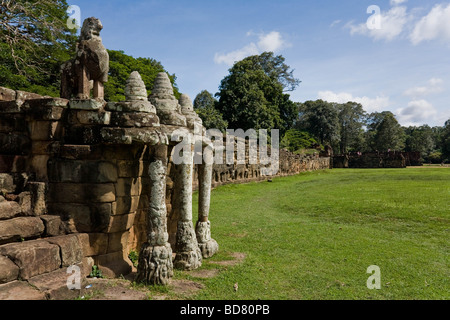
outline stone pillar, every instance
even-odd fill
[[[145,282],[154,285],[167,285],[170,279],[173,275],[172,250],[168,242],[167,223],[167,213],[165,201],[166,187],[167,161],[167,145],[157,145],[155,149],[154,161],[149,165],[149,174],[151,182],[150,207],[148,214],[148,241],[142,247],[139,256],[139,261],[136,281],[141,282]]]
[[[183,270],[193,270],[201,266],[202,262],[202,255],[200,250],[198,244],[192,221],[192,191],[193,169],[193,161],[187,161],[190,163],[184,163],[177,165],[177,171],[175,185],[177,185],[175,199],[179,212],[179,219],[177,227],[176,244],[176,255],[174,263],[175,268]]]
[[[218,244],[215,240],[211,238],[211,230],[210,221],[208,220],[210,207],[210,201],[212,180],[213,162],[213,153],[211,148],[207,147],[203,149],[204,161],[198,168],[199,192],[198,221],[196,227],[196,235],[199,247],[202,253],[202,258],[208,258],[213,256],[218,250]]]

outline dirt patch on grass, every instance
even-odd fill
[[[169,286],[170,289],[176,294],[180,296],[187,297],[191,296],[195,294],[204,288],[204,285],[193,281],[185,280],[172,280]]]
[[[88,279],[88,286],[84,287],[82,299],[87,297],[91,300],[148,300],[148,292],[144,291],[137,290],[132,287],[129,281],[125,280],[115,279]]]
[[[207,279],[212,278],[218,275],[219,274],[219,270],[217,269],[211,269],[209,270],[197,270],[189,273],[189,275],[196,278]]]
[[[244,253],[234,252],[229,255],[234,259],[230,260],[216,261],[211,261],[210,263],[219,265],[224,266],[233,266],[237,265],[241,263],[245,260],[246,256]]]

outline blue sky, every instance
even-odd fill
[[[402,125],[443,125],[450,116],[450,1],[438,0],[320,0],[310,1],[288,0],[273,1],[261,0],[194,0],[106,1],[68,0],[68,4],[80,6],[82,20],[93,15],[102,21],[104,28],[101,35],[107,49],[122,50],[135,57],[149,57],[160,61],[169,72],[177,74],[177,83],[181,92],[186,93],[193,99],[204,88],[214,94],[234,61],[249,55],[270,51],[283,55],[302,83],[291,95],[291,100],[300,102],[322,98],[329,101],[344,102],[351,100],[360,102],[368,112],[389,110],[395,114]]]

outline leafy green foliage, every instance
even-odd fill
[[[107,83],[105,83],[105,100],[110,101],[124,101],[125,99],[124,91],[126,84],[126,82],[132,72],[137,71],[139,72],[147,88],[148,94],[151,94],[155,79],[158,73],[163,72],[167,72],[159,61],[148,58],[135,58],[126,54],[122,51],[108,50],[110,61],[109,79]],[[168,75],[174,87],[174,93],[177,99],[181,96],[175,83],[176,79],[176,75]]]
[[[410,126],[410,127],[404,129],[406,137],[405,146],[405,151],[419,151],[424,159],[427,159],[430,154],[435,150],[436,145],[434,139],[434,134],[432,128],[427,125],[425,125],[418,127],[414,127]],[[436,158],[436,155],[433,157]]]
[[[364,130],[363,128],[365,124],[366,114],[361,104],[353,102],[348,102],[344,104],[337,104],[339,128],[339,150],[341,154],[351,151],[361,151],[364,147]]]
[[[38,93],[44,95],[59,96],[60,78],[60,65],[69,58],[75,50],[76,39],[75,30],[69,30],[66,23],[68,18],[67,11],[68,5],[65,0],[17,1],[1,0],[0,5],[0,83],[5,87]]]
[[[93,265],[92,268],[92,270],[90,274],[89,273],[89,277],[94,278],[103,278],[103,276],[102,272],[97,265]]]
[[[202,92],[198,94],[194,100],[194,108],[197,113],[202,120],[204,126],[208,129],[217,129],[223,132],[227,129],[228,123],[223,118],[222,114],[216,109],[217,101],[207,90],[203,90]]]
[[[134,267],[136,267],[138,266],[139,254],[136,250],[131,250],[129,253],[128,257],[133,264]]]
[[[299,104],[299,108],[300,116],[297,124],[297,128],[308,132],[318,139],[321,144],[331,144],[339,139],[339,126],[338,111],[334,104],[321,100],[315,101],[307,101],[303,104]]]
[[[445,126],[443,130],[441,139],[442,151],[443,155],[447,162],[450,161],[450,118],[445,124]]]
[[[403,150],[405,143],[405,136],[402,128],[396,119],[393,113],[389,111],[385,111],[380,113],[376,112],[371,114],[368,120],[368,129],[367,134],[368,146],[373,150],[383,151],[394,150],[398,151]]]
[[[260,55],[248,57],[234,64],[229,71],[229,75],[224,78],[220,84],[219,91],[216,95],[219,99],[217,107],[231,128],[248,130],[249,129],[280,129],[282,134],[292,127],[297,116],[297,107],[283,91],[286,87],[291,89],[298,85],[298,80],[291,78],[293,72],[289,72],[289,67],[284,62],[284,58],[280,56],[274,57],[272,53],[264,53]]]
[[[307,149],[312,148],[318,144],[316,140],[312,137],[310,133],[304,131],[300,131],[296,129],[291,129],[286,132],[281,142],[280,146],[287,149],[292,152],[298,151],[302,149]]]

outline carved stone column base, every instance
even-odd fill
[[[139,262],[136,280],[138,282],[145,282],[152,285],[167,285],[173,275],[172,251],[171,247],[168,243],[164,246],[153,246],[146,242],[143,246],[139,255]]]
[[[199,247],[202,253],[202,257],[206,259],[211,257],[218,252],[219,247],[217,242],[211,238],[211,230],[210,221],[202,222],[198,221],[196,227],[196,234]]]
[[[202,253],[202,257],[206,259],[211,257],[217,253],[219,249],[219,246],[215,239],[210,239],[208,242],[204,243],[199,243],[199,249],[200,249]]]
[[[186,252],[177,252],[175,260],[173,263],[175,268],[179,270],[191,271],[201,267],[202,263],[202,254],[199,248],[195,250]]]
[[[198,245],[195,232],[193,228],[192,221],[179,221],[178,226],[176,244],[176,249],[177,253],[174,262],[174,268],[182,270],[192,270],[196,269],[202,265],[202,255]]]

